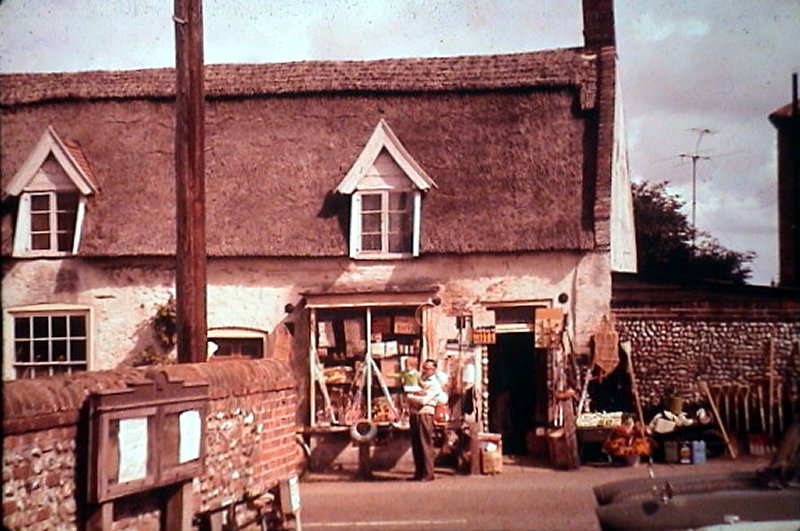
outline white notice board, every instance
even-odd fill
[[[179,463],[184,463],[198,459],[200,456],[202,429],[202,424],[199,410],[188,410],[180,413],[179,418]]]
[[[119,420],[118,444],[119,454],[119,465],[118,484],[145,478],[147,473],[148,417],[139,417]]]

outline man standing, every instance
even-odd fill
[[[426,359],[422,366],[421,377],[421,391],[409,395],[408,400],[411,410],[410,422],[412,451],[415,467],[415,473],[412,479],[418,481],[432,481],[434,477],[434,453],[433,440],[435,407],[437,403],[447,403],[447,397],[436,374],[437,370],[437,362],[432,359]]]

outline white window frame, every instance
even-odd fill
[[[391,259],[415,257],[419,256],[419,240],[421,211],[421,193],[417,190],[393,188],[389,189],[369,189],[357,190],[351,197],[350,253],[350,257],[360,259]],[[393,193],[408,193],[411,197],[411,205],[410,250],[406,252],[389,252],[389,195]],[[363,195],[381,195],[381,250],[367,250],[362,248],[363,228],[362,224],[363,206]]]
[[[51,369],[57,366],[68,367],[82,365],[79,370],[69,371],[71,373],[89,371],[93,369],[93,350],[94,324],[93,311],[91,307],[79,305],[51,304],[38,305],[12,308],[4,311],[4,337],[11,339],[4,344],[3,379],[25,379],[17,374],[21,367],[30,367],[35,370],[44,368]],[[82,337],[85,345],[85,360],[79,361],[69,360],[61,362],[50,360],[43,362],[18,362],[16,358],[16,347],[17,341],[15,324],[17,318],[28,317],[60,317],[62,316],[82,316],[85,320],[85,337]],[[52,339],[70,340],[69,329],[66,337],[53,338],[49,333],[47,338],[51,357],[52,353]]]
[[[21,194],[15,233],[15,237],[13,255],[19,257],[59,257],[72,255],[77,253],[80,243],[81,229],[85,213],[86,198],[80,194],[78,190],[39,190],[35,191],[27,191]],[[32,198],[37,195],[49,195],[50,207],[49,213],[50,219],[50,227],[49,231],[50,245],[48,249],[33,249]],[[57,199],[59,194],[77,194],[78,201],[75,214],[75,224],[72,228],[72,241],[69,250],[58,250],[58,235],[59,231],[58,220]]]

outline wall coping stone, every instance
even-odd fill
[[[91,371],[62,376],[30,380],[3,381],[3,431],[4,435],[77,424],[90,394],[101,390],[124,389],[131,383],[142,380],[159,373],[163,374],[170,380],[182,380],[188,383],[208,383],[210,400],[221,399],[231,396],[241,396],[267,391],[276,391],[294,388],[295,382],[290,370],[284,362],[274,359],[255,360],[228,360],[203,363],[150,366],[138,368],[123,368],[105,371]]]

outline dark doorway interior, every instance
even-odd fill
[[[489,347],[489,428],[491,432],[502,434],[504,454],[521,455],[528,453],[526,442],[527,433],[536,427],[546,425],[547,396],[546,387],[546,358],[545,351],[533,348],[533,337],[531,333],[497,334],[496,344]]]

